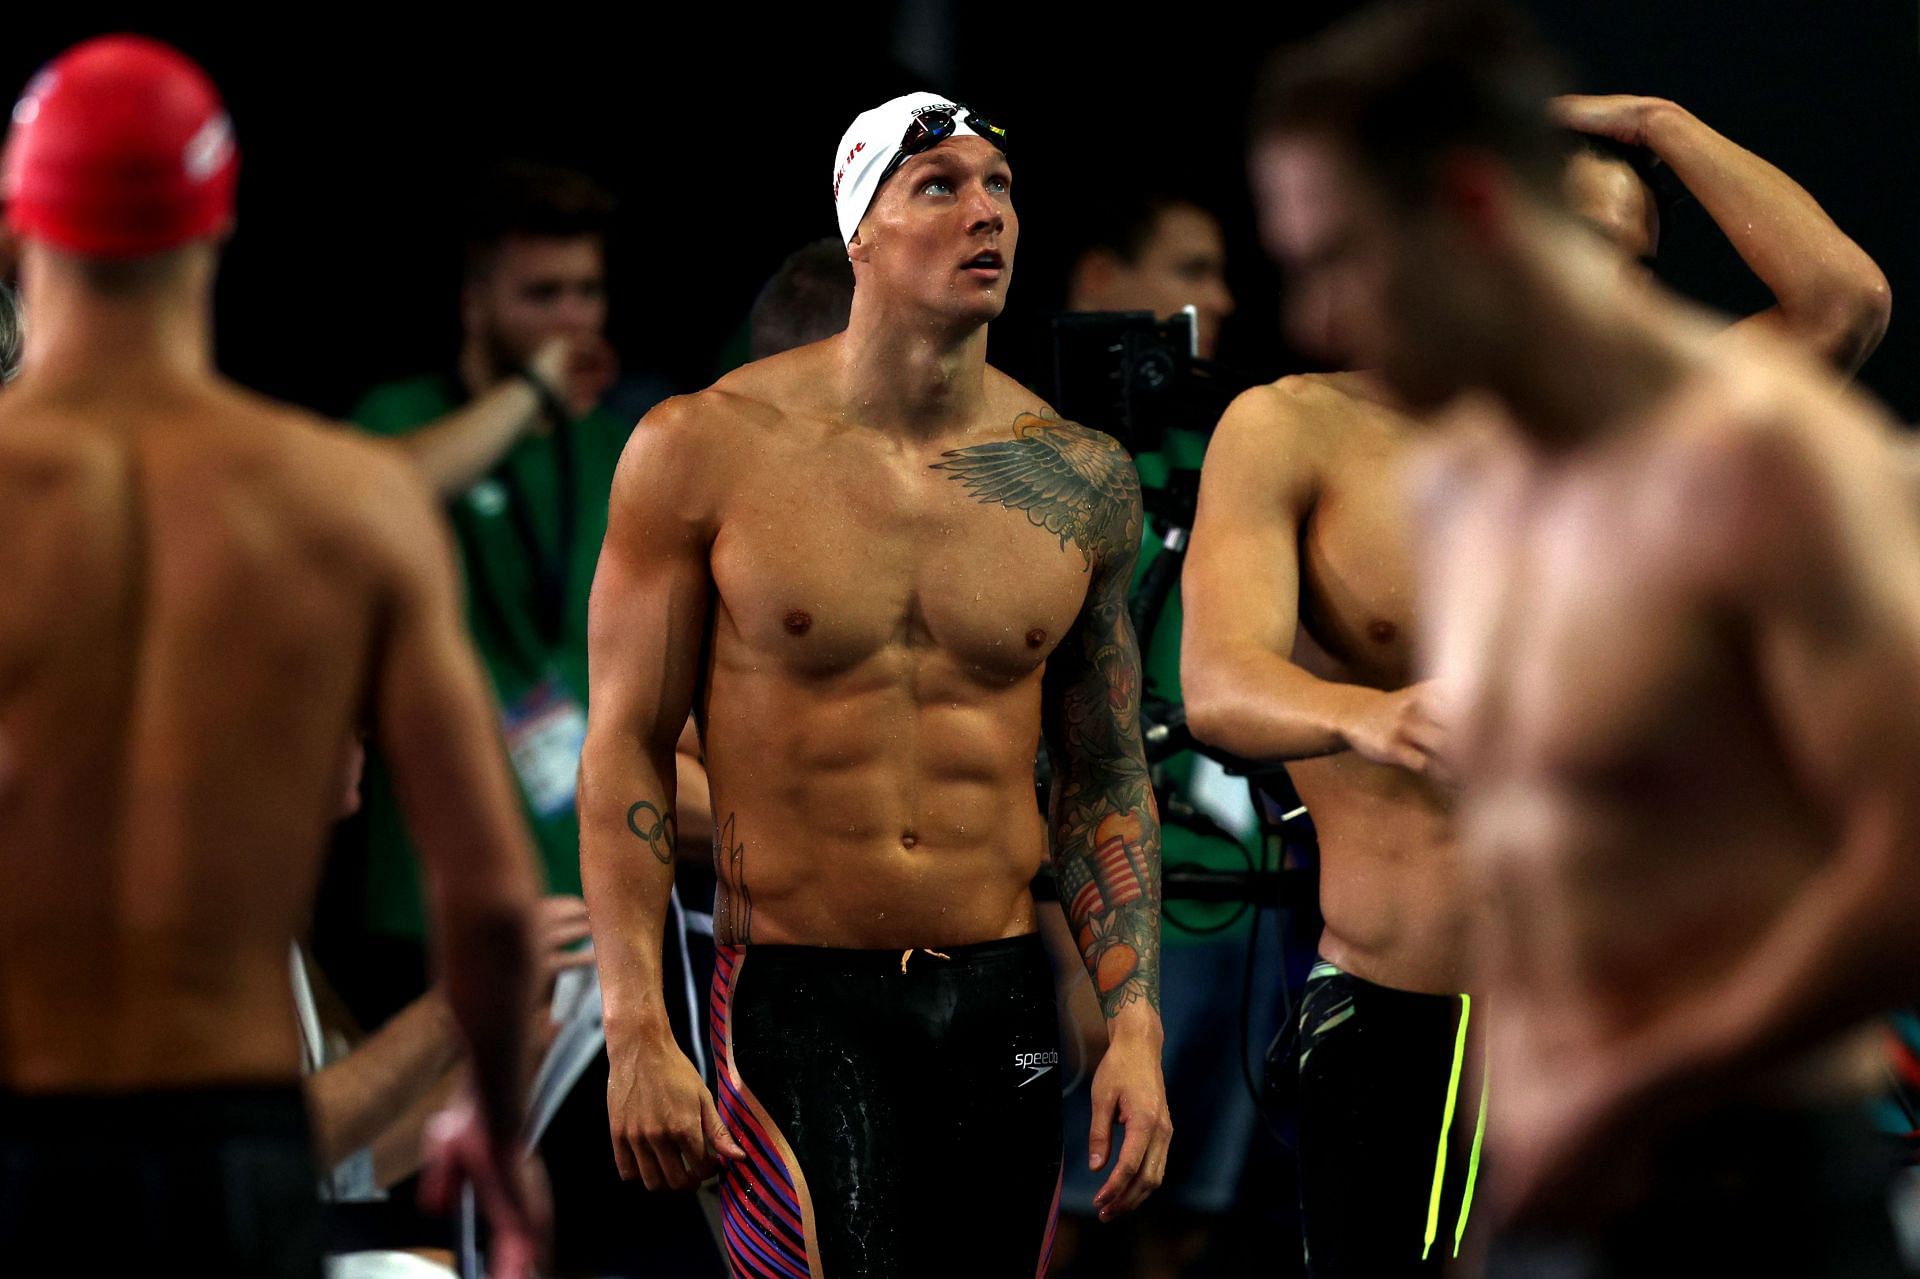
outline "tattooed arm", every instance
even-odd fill
[[[1142,528],[1141,498],[1131,459],[1111,438],[1070,424],[1021,419],[1014,438],[1032,454],[1035,502],[1017,501],[976,488],[976,493],[1026,508],[1030,518],[1078,544],[1092,578],[1081,616],[1050,659],[1043,683],[1043,719],[1055,780],[1051,803],[1052,856],[1064,909],[1108,1021],[1111,1045],[1094,1078],[1091,1167],[1105,1164],[1115,1115],[1126,1127],[1125,1142],[1095,1202],[1104,1220],[1132,1210],[1161,1182],[1170,1135],[1161,1067],[1162,1032],[1159,1014],[1160,837],[1158,816],[1144,755],[1139,716],[1140,658],[1125,604]]]
[[[685,400],[670,400],[649,414],[631,435],[612,484],[608,526],[591,595],[589,633],[590,715],[580,779],[581,866],[603,991],[610,1069],[608,1107],[616,1163],[623,1179],[641,1178],[649,1189],[692,1187],[716,1171],[715,1155],[737,1153],[697,1072],[674,1041],[663,998],[661,959],[665,915],[674,877],[676,746],[694,699],[702,645],[712,603],[708,559],[714,529],[701,479],[712,473],[695,413]]]

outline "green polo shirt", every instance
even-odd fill
[[[457,541],[470,633],[491,679],[502,728],[551,892],[579,893],[578,822],[571,794],[587,693],[587,599],[606,524],[611,479],[631,427],[599,409],[565,429],[572,454],[569,502],[562,502],[562,451],[558,434],[525,436],[491,471],[445,508]],[[423,936],[425,921],[419,865],[382,760],[370,750],[363,799],[368,835],[365,925],[372,932]],[[464,389],[450,376],[427,376],[377,387],[349,417],[372,434],[395,438],[437,420],[465,403]],[[543,563],[555,567],[548,599],[558,603],[543,626],[540,603]],[[569,536],[562,546],[561,511],[569,512]]]
[[[1144,675],[1149,693],[1180,703],[1179,665],[1182,612],[1177,586],[1161,613],[1147,651]],[[1245,871],[1247,853],[1233,843],[1164,821],[1162,829],[1162,866],[1185,862],[1213,870]],[[1191,431],[1169,430],[1159,451],[1139,454],[1135,459],[1143,487],[1153,489],[1163,486],[1171,469],[1200,468],[1206,448],[1206,436]],[[1223,922],[1235,910],[1232,906],[1177,901],[1172,908],[1173,916],[1202,928]],[[1150,515],[1145,524],[1142,549],[1133,585],[1137,586],[1150,565],[1162,554],[1163,527]],[[1198,758],[1189,751],[1164,760],[1158,770],[1185,794]],[[1163,934],[1168,944],[1183,944],[1212,939],[1185,929],[1172,917],[1163,919]],[[1244,936],[1247,921],[1243,918],[1224,936]],[[1258,852],[1258,836],[1247,839],[1247,852]]]

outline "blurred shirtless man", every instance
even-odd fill
[[[1562,152],[1548,118],[1553,67],[1518,20],[1490,4],[1413,4],[1378,11],[1304,50],[1274,75],[1259,116],[1269,235],[1306,298],[1336,297],[1355,350],[1411,411],[1429,413],[1462,394],[1460,427],[1421,485],[1422,657],[1445,681],[1426,687],[1415,746],[1459,780],[1460,867],[1470,916],[1471,988],[1492,1006],[1488,1148],[1501,1198],[1537,1236],[1511,1235],[1498,1260],[1516,1273],[1895,1273],[1881,1162],[1857,1106],[1875,1078],[1858,1026],[1912,989],[1920,728],[1920,532],[1895,466],[1889,423],[1796,347],[1753,325],[1729,339],[1713,318],[1630,278],[1569,205]],[[1423,128],[1383,129],[1419,105]]]
[[[429,864],[445,950],[447,994],[473,1047],[478,1099],[438,1128],[443,1186],[453,1170],[476,1177],[495,1218],[495,1273],[527,1273],[534,1209],[515,1169],[523,1041],[530,1025],[532,866],[474,660],[463,639],[448,549],[427,497],[399,458],[221,380],[211,366],[211,294],[218,242],[230,224],[237,159],[227,118],[205,75],[173,49],[120,36],[80,45],[40,74],[17,109],[6,157],[7,218],[24,242],[24,301],[34,320],[22,375],[0,395],[0,717],[13,775],[0,797],[0,1255],[51,1273],[62,1255],[127,1274],[173,1263],[199,1275],[319,1275],[315,1167],[299,1083],[301,1053],[287,971],[288,942],[307,925],[327,829],[336,814],[356,721],[370,714],[397,767]]]
[[[1183,679],[1190,722],[1198,736],[1245,756],[1284,760],[1314,818],[1321,849],[1322,961],[1309,979],[1300,1067],[1305,1238],[1315,1275],[1381,1274],[1438,1267],[1466,1227],[1475,1152],[1441,1160],[1439,1149],[1478,1129],[1473,1095],[1460,1096],[1458,1064],[1472,1007],[1465,980],[1469,890],[1457,858],[1450,793],[1431,777],[1435,731],[1411,672],[1413,563],[1404,470],[1427,430],[1375,373],[1294,376],[1242,396],[1223,419],[1207,454],[1200,512],[1184,577]],[[1653,257],[1661,235],[1660,213],[1644,172],[1657,156],[1713,216],[1776,299],[1776,306],[1733,327],[1787,335],[1849,373],[1871,353],[1888,323],[1887,283],[1876,266],[1789,177],[1670,103],[1640,97],[1561,97],[1556,116],[1579,137],[1563,175],[1571,210],[1626,265]],[[1350,282],[1331,269],[1300,281],[1315,291],[1293,308],[1300,344],[1348,361],[1361,349]],[[1270,229],[1278,209],[1265,147],[1254,167]]]

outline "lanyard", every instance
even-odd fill
[[[576,479],[574,423],[557,423],[551,436],[556,480],[555,501],[555,538],[551,550],[543,546],[532,517],[532,501],[512,467],[502,467],[499,478],[509,497],[506,513],[534,568],[534,598],[532,603],[534,626],[550,651],[558,648],[565,635],[573,552],[578,538],[575,525]],[[492,599],[494,607],[505,608],[504,600]]]
[[[474,566],[476,604],[492,618],[504,636],[524,636],[529,611],[536,640],[543,646],[541,653],[527,655],[543,663],[565,638],[573,555],[577,544],[577,479],[575,422],[556,422],[550,437],[555,473],[555,538],[551,551],[544,545],[532,518],[533,501],[509,460],[511,453],[496,465],[490,477],[501,485],[507,496],[505,513],[533,571],[533,599],[516,609],[484,562]],[[448,378],[458,404],[471,402],[463,380],[456,374]]]

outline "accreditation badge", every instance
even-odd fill
[[[587,729],[586,707],[558,680],[549,676],[503,709],[504,732],[509,756],[534,816],[545,819],[561,816],[575,809],[578,767]]]

